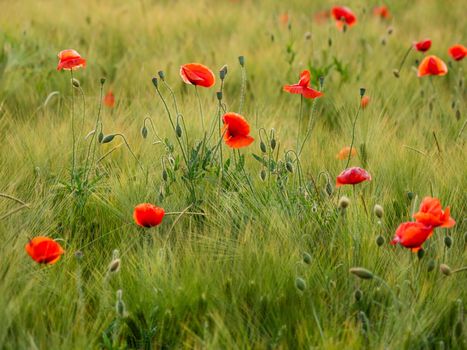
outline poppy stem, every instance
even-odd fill
[[[12,200],[18,202],[18,203],[24,205],[28,205],[25,202],[17,198],[12,196],[5,193],[0,193],[0,197],[1,197]]]
[[[352,153],[352,151],[355,139],[355,134],[356,124],[361,108],[361,103],[360,103],[356,114],[352,125],[352,137],[350,147],[350,149],[345,167],[345,169],[347,169],[349,165]]]
[[[140,168],[143,172],[143,173],[145,172],[143,167],[141,163],[132,150],[124,135],[120,133],[116,133],[115,136],[120,136],[123,140],[127,148],[131,154],[137,162]]]
[[[303,98],[303,97],[302,93],[300,96],[299,115],[298,128],[297,132],[296,152],[299,152],[300,139],[300,135],[302,119]]]
[[[70,69],[71,79],[72,100],[71,113],[71,118],[72,138],[72,160],[71,179],[71,183],[72,185],[74,181],[75,171],[75,135],[74,114],[74,98],[73,73],[73,69]]]
[[[413,46],[411,44],[408,50],[407,50],[402,59],[398,69],[398,73],[400,74],[400,72],[408,56],[412,50]]]
[[[242,81],[241,88],[240,103],[239,110],[239,114],[242,114],[243,107],[245,99],[246,87],[246,80],[247,82],[246,73],[246,69],[244,66],[244,64],[242,64],[241,67]]]

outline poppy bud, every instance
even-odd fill
[[[100,80],[100,84],[103,85],[104,85],[104,84],[106,80],[105,78],[101,78]]]
[[[167,172],[164,168],[162,172],[162,177],[164,181],[167,181],[168,177],[168,176]]]
[[[436,263],[434,259],[432,259],[428,262],[427,271],[429,272],[433,271],[435,269],[436,265]]]
[[[219,90],[216,94],[218,100],[221,101],[223,97],[223,93],[220,91]]]
[[[141,134],[144,139],[146,139],[148,134],[148,130],[147,130],[146,126],[143,126],[141,130]]]
[[[312,258],[310,254],[306,252],[304,252],[303,255],[303,260],[306,264],[310,265],[312,261]]]
[[[165,79],[165,74],[162,70],[158,72],[158,75],[163,82]]]
[[[377,203],[374,207],[374,214],[375,214],[377,218],[381,219],[383,217],[384,211],[382,206],[378,204]]]
[[[82,251],[78,250],[74,253],[76,259],[79,261],[81,261],[83,259],[83,255]]]
[[[266,178],[266,174],[267,175],[265,170],[263,168],[260,173],[260,177],[263,182]]]
[[[414,193],[409,191],[408,193],[407,191],[407,196],[409,200],[414,200],[412,199],[416,196],[415,195]]]
[[[386,44],[386,38],[382,38],[381,43],[384,47]]]
[[[440,270],[444,275],[449,276],[452,274],[452,270],[451,269],[448,265],[444,264],[440,264]]]
[[[179,139],[182,135],[182,130],[181,126],[177,123],[176,128],[176,134]]]
[[[324,82],[324,76],[319,76],[319,84],[322,89]]]
[[[361,299],[363,295],[363,293],[360,289],[356,289],[354,293],[354,297],[357,302],[359,302]]]
[[[366,312],[360,311],[359,313],[359,317],[360,321],[362,324],[362,328],[363,332],[367,332],[369,329],[369,320],[365,313]]]
[[[328,46],[331,47],[332,45],[332,39],[330,38],[328,38]]]
[[[425,250],[421,248],[421,250],[420,248],[417,252],[417,256],[420,261],[424,256],[425,254]]]
[[[451,236],[445,236],[444,239],[444,243],[447,248],[450,248],[452,245],[452,241],[453,243]]]
[[[312,36],[311,32],[306,32],[305,34],[305,38],[306,40],[310,40]]]
[[[109,263],[108,272],[110,273],[114,273],[118,272],[120,268],[120,264],[121,260],[117,258],[117,259],[112,260],[110,264]]]
[[[286,161],[286,168],[288,172],[293,173],[294,171],[293,165],[292,163],[288,161],[287,163]]]
[[[122,291],[123,290],[119,289],[116,294],[117,294],[116,312],[119,317],[124,317],[126,312],[125,309],[125,305],[122,299]]]
[[[387,31],[388,35],[391,35],[393,32],[393,28],[391,27],[389,27]]]
[[[103,131],[101,131],[98,136],[98,142],[101,143],[102,143],[104,136],[105,135],[101,132]]]
[[[362,279],[372,279],[374,276],[372,272],[364,268],[358,267],[354,267],[349,270],[349,272],[353,274]]]
[[[460,78],[459,83],[459,87],[462,88],[464,83],[464,79],[462,78]]]
[[[461,119],[461,113],[459,109],[457,109],[456,112],[456,119],[459,120]]]
[[[266,153],[267,151],[265,143],[262,141],[260,143],[260,148],[263,153]]]
[[[102,144],[109,143],[113,140],[115,136],[114,134],[109,134],[111,135],[108,135],[104,137],[103,138],[101,142]]]
[[[155,77],[153,77],[152,80],[153,85],[157,88],[158,88],[158,79]]]
[[[350,203],[350,199],[348,197],[344,196],[342,196],[339,200],[338,205],[340,209],[344,209],[344,210],[348,207]]]
[[[299,277],[297,277],[295,281],[295,284],[296,288],[302,292],[306,289],[306,284],[305,280]]]
[[[381,246],[384,244],[385,240],[383,236],[379,235],[376,240],[376,244],[380,247]]]
[[[238,57],[239,63],[242,67],[244,67],[245,63],[245,59],[244,56],[240,56]]]
[[[365,95],[366,89],[364,88],[360,88],[360,97],[363,97]]]
[[[398,69],[394,69],[393,71],[393,75],[397,78],[401,77],[400,76],[400,73]]]
[[[74,78],[71,80],[73,86],[76,88],[80,88],[80,84],[79,80],[78,80]]]
[[[454,99],[451,103],[451,108],[454,109],[455,109],[456,105],[456,101]]]
[[[227,65],[225,65],[220,69],[219,74],[221,80],[224,80],[226,75],[227,75],[228,72]]]
[[[273,137],[270,142],[271,149],[274,150],[276,147],[276,139]]]

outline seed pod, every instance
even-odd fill
[[[349,270],[350,274],[351,273],[362,279],[373,279],[374,276],[372,272],[364,268],[360,267],[354,267]]]
[[[308,264],[309,265],[311,264],[312,260],[312,258],[310,254],[306,252],[304,252],[303,255],[303,259],[304,263]]]
[[[349,206],[350,202],[350,199],[348,197],[344,196],[342,196],[339,200],[338,205],[340,209],[345,209]]]
[[[153,85],[157,88],[158,88],[158,79],[155,77],[153,77],[152,80]]]
[[[363,293],[360,289],[356,289],[354,293],[354,297],[357,302],[359,302],[361,299],[363,295]]]
[[[262,141],[260,143],[260,148],[263,153],[266,153],[267,151],[265,143]]]
[[[165,79],[165,74],[162,70],[158,72],[158,74],[161,80],[164,81]]]
[[[374,214],[375,214],[377,218],[381,219],[383,217],[384,211],[382,206],[378,204],[377,203],[374,207]]]
[[[447,248],[450,248],[452,245],[453,241],[451,236],[445,236],[444,239],[444,243]]]
[[[143,126],[141,130],[141,134],[144,139],[146,139],[148,134],[148,128],[147,130],[146,126]]]
[[[459,109],[456,110],[456,116],[455,114],[456,120],[460,120],[461,118],[461,113]]]
[[[444,264],[440,264],[440,271],[446,276],[450,276],[452,274],[452,270],[451,269],[448,265]]]
[[[407,196],[409,200],[414,200],[412,199],[416,196],[415,195],[414,193],[409,191],[408,193],[407,191]]]
[[[114,134],[110,134],[104,137],[103,138],[101,142],[102,144],[109,143],[113,140],[116,135]]]
[[[376,243],[379,247],[383,245],[385,241],[384,237],[380,235],[376,238]]]
[[[294,168],[292,163],[288,161],[287,163],[286,161],[286,168],[288,172],[292,173],[294,172]]]
[[[297,277],[295,281],[295,284],[296,288],[302,292],[306,289],[306,284],[305,280],[299,277]]]

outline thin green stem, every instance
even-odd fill
[[[300,135],[302,119],[303,98],[303,95],[300,95],[299,115],[298,128],[296,138],[297,136],[296,145],[296,152],[299,152],[300,139]]]
[[[195,85],[195,91],[198,102],[199,109],[201,118],[202,129],[204,134],[206,134],[206,132],[204,122],[204,116],[202,107],[201,98],[200,98],[198,90],[197,85]]]

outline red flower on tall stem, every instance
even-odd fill
[[[421,62],[418,68],[418,77],[422,77],[427,75],[431,75],[442,76],[447,74],[448,70],[447,66],[443,60],[433,55],[431,55],[424,58]]]
[[[406,222],[401,224],[400,224],[396,231],[394,239],[390,243],[394,245],[399,244],[405,247],[410,249],[415,252],[421,249],[422,244],[432,235],[433,231],[433,227],[424,224],[419,222]]]
[[[371,181],[371,176],[365,169],[358,167],[352,167],[345,170],[338,175],[336,181],[336,187],[339,187],[343,185],[354,185],[360,183],[364,181]]]
[[[204,65],[197,63],[188,63],[190,64],[185,64],[180,67],[180,75],[182,79],[185,83],[198,86],[207,87],[207,88],[212,87],[215,83],[215,77],[213,72],[209,68]]]
[[[456,45],[451,46],[448,51],[449,55],[456,61],[460,61],[460,60],[464,59],[467,54],[467,48],[460,44],[456,44]]]
[[[432,44],[432,42],[430,39],[426,39],[418,42],[414,42],[413,45],[413,46],[416,50],[421,52],[425,52],[429,50]]]
[[[296,84],[289,85],[285,85],[283,88],[284,91],[294,94],[300,94],[304,97],[313,99],[324,95],[322,92],[312,89],[310,86],[311,75],[309,70],[305,70],[301,72],[299,82]]]
[[[161,223],[165,215],[164,209],[156,206],[150,203],[141,203],[134,208],[133,217],[136,224],[142,227],[148,228],[152,227],[157,226]]]
[[[232,148],[240,148],[245,147],[251,144],[255,139],[249,135],[250,131],[250,127],[248,123],[242,115],[236,113],[230,112],[223,116],[224,129],[223,127],[224,139],[226,145]]]
[[[57,65],[57,70],[75,70],[79,68],[87,66],[86,65],[86,60],[83,58],[81,56],[78,52],[72,49],[62,50],[58,55],[59,59],[58,67]]]
[[[60,244],[54,240],[47,237],[39,236],[32,239],[26,244],[25,249],[31,258],[38,263],[47,264],[53,264],[57,262],[60,258],[64,251]]]
[[[448,207],[443,211],[439,198],[425,197],[422,202],[420,206],[419,211],[413,215],[416,221],[423,224],[427,226],[448,228],[453,227],[456,223],[454,219],[450,215],[450,208]]]
[[[337,24],[338,29],[343,30],[344,26],[351,27],[357,23],[357,19],[354,13],[348,7],[338,6],[334,6],[331,10],[332,15],[336,21],[336,26]]]

